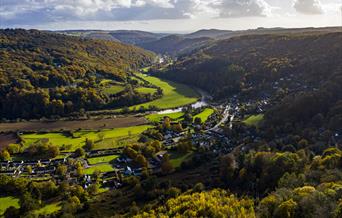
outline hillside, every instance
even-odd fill
[[[189,53],[195,50],[207,45],[211,42],[214,41],[210,38],[186,38],[182,36],[175,35],[171,35],[162,38],[158,40],[146,43],[140,44],[139,46],[157,53],[163,54],[167,54],[173,56],[175,56]]]
[[[291,80],[316,86],[321,82],[328,79],[334,72],[338,72],[341,68],[341,47],[342,33],[329,33],[327,34],[304,34],[284,35],[280,34],[243,36],[215,42],[213,45],[180,59],[176,64],[170,67],[168,73],[162,73],[161,76],[181,82],[188,83],[205,89],[218,98],[228,96],[241,91],[248,91],[253,92],[257,90],[267,90],[273,86],[273,82],[283,77],[293,75]]]
[[[131,72],[151,63],[154,58],[154,54],[135,47],[115,42],[85,39],[74,37],[31,30],[0,30],[0,37],[0,110],[1,118],[14,118],[21,117],[26,118],[46,116],[53,114],[69,113],[83,109],[94,109],[103,106],[106,97],[96,91],[97,82],[105,78],[122,83],[127,83],[127,75]]]

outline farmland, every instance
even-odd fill
[[[6,209],[12,206],[15,206],[13,207],[19,208],[19,199],[12,197],[0,197],[0,217],[6,210]]]
[[[207,108],[205,109],[200,113],[196,115],[192,118],[196,119],[194,118],[200,118],[202,122],[206,122],[210,115],[212,115],[214,112],[215,111],[211,108]]]
[[[147,129],[153,127],[148,125],[144,125],[140,126],[136,126],[123,128],[109,129],[98,131],[89,131],[83,130],[74,132],[72,135],[64,134],[59,132],[55,133],[44,133],[40,134],[38,133],[28,134],[24,134],[21,136],[24,148],[26,148],[33,143],[37,142],[41,140],[48,140],[49,143],[59,146],[62,150],[67,151],[73,151],[79,148],[84,146],[86,139],[93,140],[95,144],[95,149],[112,148],[118,147],[124,145],[124,139],[131,139],[135,140],[138,139],[138,135]]]
[[[124,90],[125,88],[124,86],[118,85],[113,85],[108,87],[107,87],[103,89],[103,93],[107,95],[111,95],[116,94]]]
[[[86,169],[84,171],[85,174],[93,174],[95,171],[106,172],[114,171],[114,169],[112,165],[107,163],[102,163],[104,164],[99,164]]]
[[[128,116],[126,117],[120,117],[110,118],[96,119],[78,120],[68,121],[70,120],[48,121],[29,121],[25,122],[5,123],[0,123],[0,132],[23,131],[60,131],[61,129],[66,130],[90,129],[106,129],[124,127],[134,126],[139,125],[146,124],[146,120],[142,117]]]
[[[87,160],[89,164],[96,164],[103,163],[107,163],[111,162],[117,158],[118,158],[118,155],[110,155],[108,156],[103,156],[91,158],[88,158]]]
[[[182,112],[175,112],[175,113],[159,114],[150,114],[144,117],[151,122],[160,122],[164,117],[168,117],[172,120],[178,120],[185,114]]]
[[[142,87],[138,87],[140,88],[136,88],[135,91],[136,91],[143,94],[153,94],[157,91],[156,90],[155,88]]]
[[[197,101],[199,97],[199,95],[196,91],[185,85],[173,82],[160,79],[159,78],[142,74],[137,74],[145,80],[154,85],[160,87],[163,91],[163,96],[159,99],[145,103],[132,106],[129,109],[131,110],[135,108],[139,108],[141,107],[148,108],[152,106],[161,109],[174,108],[186,105],[193,103]]]

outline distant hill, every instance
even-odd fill
[[[158,40],[150,42],[140,44],[141,47],[155,52],[157,53],[166,54],[173,56],[175,56],[189,53],[202,47],[205,46],[214,41],[213,39],[204,37],[202,38],[187,38],[183,36],[177,35],[171,35],[162,38]]]
[[[85,109],[93,109],[103,106],[105,99],[96,89],[98,79],[105,78],[125,83],[129,74],[143,66],[151,64],[156,56],[152,53],[133,46],[111,41],[87,39],[34,30],[19,30],[0,30],[0,118],[12,118],[23,117],[28,118],[68,113]],[[70,107],[68,109],[64,108],[67,103]]]
[[[187,54],[209,45],[215,40],[229,39],[229,38],[247,35],[281,34],[290,34],[295,33],[300,34],[337,32],[341,32],[342,28],[336,27],[329,27],[325,28],[298,28],[294,29],[276,28],[262,28],[247,30],[237,31],[213,29],[204,29],[188,34],[174,34],[154,33],[142,31],[132,30],[103,31],[99,30],[82,30],[60,31],[61,33],[89,38],[102,39],[115,41],[119,41],[124,43],[131,44],[150,50],[157,53],[166,54],[173,56],[177,56]]]
[[[223,36],[226,35],[233,33],[235,31],[227,30],[209,29],[205,29],[197,31],[196,32],[185,35],[183,36],[186,38],[200,38],[204,37],[211,38],[218,38]]]

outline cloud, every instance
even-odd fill
[[[323,9],[320,0],[296,0],[294,4],[294,9],[295,7],[296,11],[304,14],[321,14],[323,13]]]
[[[216,8],[220,9],[219,10],[219,16],[223,18],[232,17],[245,17],[262,16],[266,16],[270,15],[271,11],[271,8],[269,4],[263,0],[222,0],[221,2],[216,4]]]
[[[190,18],[198,11],[202,1],[198,0],[1,0],[0,15],[0,20],[6,24],[19,24],[42,23],[50,22],[73,21],[80,21],[84,20],[93,21],[110,21],[133,20],[169,19]]]

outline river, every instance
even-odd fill
[[[194,88],[201,96],[201,100],[196,102],[196,103],[191,104],[190,106],[195,109],[198,108],[206,106],[210,105],[209,104],[208,102],[213,98],[207,92],[198,88]],[[183,106],[181,107],[180,107],[172,109],[168,109],[156,112],[158,113],[156,114],[166,114],[180,112],[183,110],[184,106]]]

